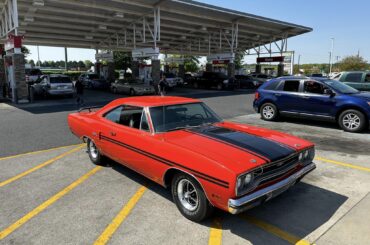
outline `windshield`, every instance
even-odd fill
[[[69,77],[50,77],[50,83],[72,83],[72,82]]]
[[[164,106],[154,107],[150,108],[150,113],[154,128],[156,132],[166,132],[175,130],[180,129],[193,127],[200,126],[207,123],[211,123],[220,122],[221,120],[212,110],[202,103],[192,103],[190,104],[185,104]]]
[[[358,90],[343,83],[339,81],[335,80],[327,79],[329,80],[324,80],[323,82],[334,89],[335,90],[339,92],[344,94],[348,94],[359,93],[359,91]]]

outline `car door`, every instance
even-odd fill
[[[274,91],[273,95],[275,99],[275,103],[277,106],[279,111],[291,113],[298,113],[300,109],[297,105],[297,101],[299,98],[300,94],[299,90],[300,86],[300,80],[294,79],[296,80],[286,80],[281,82],[278,86],[277,90],[275,91]]]
[[[334,107],[336,102],[335,96],[327,94],[325,94],[325,89],[328,89],[328,87],[321,83],[317,81],[309,80],[304,80],[300,89],[300,95],[297,101],[297,105],[299,105],[300,109],[299,111],[305,116],[330,117],[332,116]]]
[[[147,115],[145,108],[128,105],[122,105],[105,114],[100,125],[100,129],[99,136],[102,152],[114,160],[129,167],[153,180],[158,181],[156,177],[155,168],[158,164],[158,162],[151,158],[145,153],[154,145],[152,135],[148,124]]]

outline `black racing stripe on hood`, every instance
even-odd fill
[[[272,162],[284,158],[294,153],[296,151],[282,144],[257,136],[249,134],[244,132],[236,131],[231,129],[213,126],[208,126],[190,130],[189,131],[217,140],[247,151],[258,156],[266,159]]]

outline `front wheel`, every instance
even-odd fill
[[[130,89],[130,96],[135,96],[135,94],[136,94],[134,89]]]
[[[344,111],[340,114],[339,119],[339,124],[341,128],[345,131],[350,132],[355,132],[355,133],[363,131],[367,125],[366,118],[363,113],[357,110],[352,109]]]
[[[273,121],[277,119],[278,115],[278,110],[276,106],[274,104],[270,103],[266,103],[262,105],[260,109],[261,118],[264,120],[269,121]]]
[[[203,220],[209,216],[212,212],[214,208],[213,207],[208,200],[203,190],[198,182],[193,178],[185,174],[178,174],[173,177],[171,188],[173,199],[177,207],[183,216],[187,217],[186,218],[195,222],[199,222]]]

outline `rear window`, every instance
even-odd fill
[[[264,88],[266,90],[277,90],[277,86],[279,85],[280,81],[272,81],[274,82],[270,82],[267,84],[266,85]]]
[[[26,69],[25,71],[26,75],[34,76],[38,75],[36,76],[42,75],[42,73],[40,69]]]
[[[283,89],[284,91],[293,92],[298,92],[299,88],[300,81],[295,81],[291,80],[290,81],[286,81],[285,80]]]
[[[345,79],[346,82],[361,82],[362,80],[362,75],[364,74],[360,73],[348,73]]]
[[[72,83],[71,79],[68,77],[50,77],[50,83]]]

